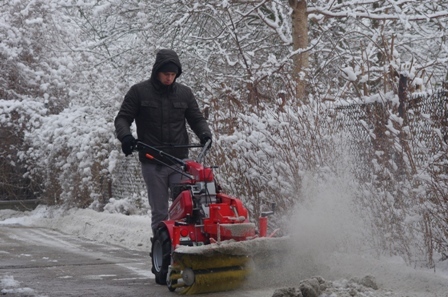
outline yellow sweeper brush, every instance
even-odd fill
[[[184,254],[175,252],[173,255],[173,262],[169,276],[168,286],[173,289],[180,288],[180,293],[189,295],[203,293],[207,293],[219,291],[224,291],[236,289],[242,285],[249,273],[248,266],[249,257],[243,256],[216,254],[212,256],[206,256],[199,254]]]
[[[249,240],[237,242],[232,240],[213,244],[195,247],[191,247],[185,246],[177,248],[172,255],[172,264],[169,268],[167,285],[171,291],[179,289],[179,293],[188,295],[221,291],[225,291],[237,289],[243,285],[254,268],[257,269],[252,261],[257,260],[263,262],[266,260],[276,258],[272,256],[283,253],[286,246],[286,238],[257,238]]]

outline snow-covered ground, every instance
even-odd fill
[[[433,297],[448,297],[448,264],[438,266],[436,270],[419,269],[406,266],[402,260],[397,258],[377,258],[361,253],[330,252],[329,245],[322,241],[318,242],[310,238],[303,238],[290,246],[291,253],[288,257],[288,262],[284,264],[283,274],[260,276],[265,284],[271,282],[275,288],[290,288],[277,291],[275,296],[294,296],[294,290],[298,289],[300,284],[304,287],[307,282],[302,280],[312,280],[311,276],[321,276],[326,282],[321,281],[320,296],[335,297],[349,296]],[[64,233],[104,243],[109,243],[129,248],[134,250],[149,251],[151,232],[149,216],[135,215],[126,215],[115,213],[101,213],[88,209],[76,209],[64,210],[40,206],[32,212],[20,212],[9,210],[0,210],[0,225],[11,225],[16,224],[33,227],[43,227],[58,230]],[[14,281],[13,276],[8,275],[9,279],[0,279],[3,287],[12,286]],[[312,233],[318,237],[326,237],[316,231]],[[310,244],[316,248],[309,249]]]

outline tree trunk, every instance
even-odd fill
[[[308,46],[308,27],[307,4],[307,0],[289,0],[289,3],[292,9],[292,26],[293,48],[294,51],[301,49],[305,50]],[[307,74],[309,62],[309,55],[307,51],[306,52],[298,53],[293,57],[294,61],[293,75],[296,85],[296,97],[300,99],[303,103],[307,103],[307,93],[306,89],[307,83]]]

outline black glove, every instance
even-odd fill
[[[131,135],[126,135],[126,136],[122,138],[122,150],[125,155],[126,156],[131,155],[134,150],[135,150],[136,146],[136,139]]]
[[[200,142],[203,147],[207,142],[208,141],[210,140],[210,144],[209,144],[208,148],[210,148],[212,144],[212,138],[208,135],[202,135],[200,138]]]

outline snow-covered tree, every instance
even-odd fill
[[[340,97],[358,98],[393,91],[398,95],[398,79],[401,74],[409,78],[409,86],[416,90],[439,88],[447,73],[446,66],[447,59],[446,36],[448,14],[446,1],[353,1],[309,1],[310,39],[320,38],[312,56],[312,65],[310,73],[312,85],[316,91],[329,99]]]
[[[69,17],[64,14],[58,1],[6,1],[1,4],[0,23],[0,66],[3,74],[0,79],[0,99],[17,99],[38,101],[46,104],[51,112],[58,112],[68,105],[70,98],[70,82],[73,78],[72,73],[74,65],[70,57],[66,55],[68,49],[63,45],[73,36],[67,27],[71,25]]]

